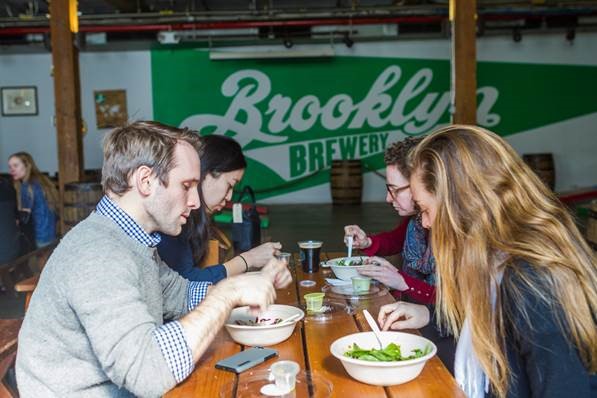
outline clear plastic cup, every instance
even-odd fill
[[[358,292],[360,292],[369,291],[371,283],[371,279],[370,277],[360,276],[354,276],[351,278],[352,282],[353,291]]]
[[[306,307],[307,311],[312,312],[316,312],[321,311],[325,294],[325,293],[321,292],[317,292],[315,293],[309,293],[304,295],[304,298],[306,303]]]
[[[291,253],[285,252],[281,252],[275,257],[279,260],[285,261],[288,265],[290,263]]]
[[[280,393],[287,394],[295,389],[296,377],[300,370],[299,364],[293,361],[284,360],[282,361],[278,361],[271,365],[270,370],[270,380],[274,381],[276,387]]]

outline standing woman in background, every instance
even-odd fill
[[[413,197],[420,213],[423,227],[430,229],[431,243],[437,266],[437,316],[458,338],[455,363],[455,378],[469,398],[498,397],[597,397],[597,269],[594,255],[577,228],[569,212],[502,138],[480,127],[456,125],[438,130],[422,141],[412,155],[413,172],[410,181]],[[427,307],[399,302],[381,307],[378,319],[385,329],[417,328],[425,324],[429,318]]]
[[[30,154],[26,152],[19,152],[10,156],[8,161],[9,171],[12,177],[17,194],[17,199],[19,211],[29,215],[30,219],[28,222],[32,222],[36,247],[39,248],[47,245],[56,239],[56,214],[55,212],[58,199],[58,194],[54,185],[51,180],[40,172]],[[21,222],[26,221],[22,219]]]

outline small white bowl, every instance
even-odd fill
[[[256,326],[242,325],[235,324],[237,320],[245,322],[250,321],[254,321],[256,317],[249,313],[249,306],[239,307],[232,310],[230,316],[225,325],[226,328],[233,340],[238,343],[249,346],[268,346],[277,344],[289,338],[293,331],[297,322],[304,318],[304,313],[301,309],[293,306],[285,305],[273,304],[269,306],[267,311],[259,315],[258,319],[268,318],[272,319],[279,318],[283,320],[297,314],[301,314],[298,318],[287,323],[282,324],[260,325]]]
[[[358,381],[368,384],[380,386],[390,386],[405,383],[417,377],[422,370],[426,362],[436,354],[437,348],[431,341],[418,335],[400,332],[382,332],[382,342],[385,347],[392,342],[400,346],[402,354],[408,354],[417,348],[423,350],[429,345],[432,349],[426,356],[410,360],[390,362],[378,362],[355,359],[345,356],[344,353],[350,349],[354,343],[365,349],[380,348],[373,332],[363,332],[348,335],[338,339],[331,344],[330,349],[332,355],[339,359],[349,375]]]
[[[358,269],[364,268],[364,265],[338,265],[338,262],[343,261],[356,261],[365,260],[370,257],[364,256],[355,256],[351,257],[346,257],[336,258],[325,262],[324,266],[330,267],[334,273],[337,278],[343,280],[347,281],[351,281],[351,278],[355,276],[360,276]]]

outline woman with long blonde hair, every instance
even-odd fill
[[[26,152],[18,152],[10,156],[8,161],[9,171],[13,179],[14,185],[17,192],[17,199],[19,211],[29,215],[33,224],[33,229],[36,246],[39,248],[47,245],[56,239],[56,209],[58,198],[58,194],[54,185],[50,179],[40,172],[31,155]]]
[[[468,396],[526,397],[597,396],[597,273],[594,254],[583,239],[569,213],[550,190],[540,181],[506,142],[494,133],[475,126],[454,125],[439,130],[426,137],[412,154],[413,174],[410,181],[414,199],[421,214],[423,226],[431,230],[431,243],[437,264],[437,319],[459,338],[455,363],[455,377]],[[410,326],[422,326],[429,318],[426,308],[406,303],[396,303],[380,309],[379,320],[384,329],[401,327],[401,318],[407,318]]]

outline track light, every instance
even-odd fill
[[[576,35],[575,30],[575,28],[568,28],[565,35],[567,42],[568,40],[571,44],[574,40]]]
[[[482,37],[485,33],[485,23],[483,20],[479,20],[476,25],[476,37]]]
[[[513,35],[512,37],[514,42],[520,42],[522,39],[522,34],[520,30],[521,29],[516,28],[514,29],[513,30]]]
[[[345,45],[349,48],[350,48],[354,45],[354,41],[353,40],[349,35],[350,34],[346,33],[343,38],[342,40]]]
[[[49,33],[44,33],[43,36],[43,43],[44,47],[47,51],[51,53],[52,51],[51,39]]]

